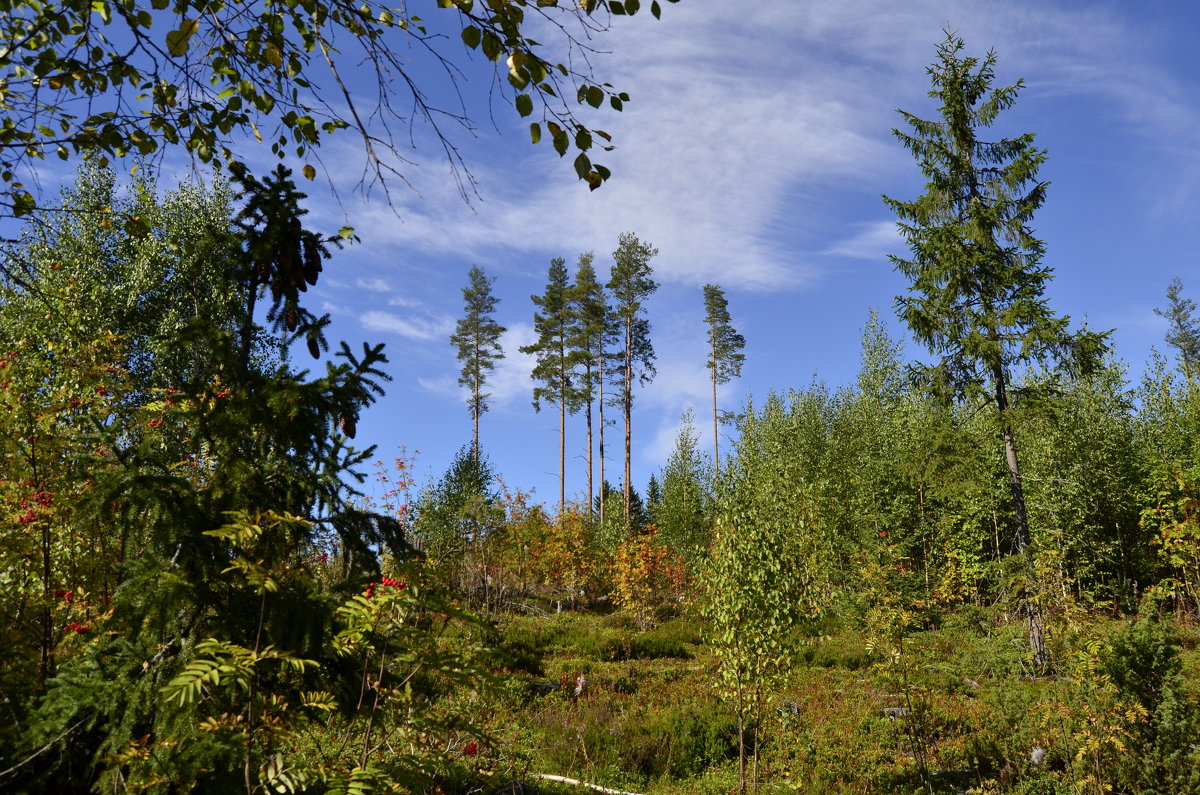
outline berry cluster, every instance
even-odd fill
[[[374,582],[369,583],[365,592],[365,598],[372,598],[374,591],[377,586],[386,587],[392,587],[398,589],[403,589],[407,583],[390,577],[384,576],[378,584]]]

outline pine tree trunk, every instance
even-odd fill
[[[587,507],[589,519],[593,516],[593,457],[592,401],[589,397],[586,407],[587,442],[586,458],[587,478]],[[589,363],[586,369],[586,375],[589,393],[591,382],[590,378],[591,368]]]
[[[560,521],[564,514],[565,510],[565,417],[566,413],[565,396],[560,401],[560,498],[559,513]]]
[[[477,340],[474,345],[476,368],[473,381],[473,455],[476,471],[478,471],[479,465],[479,426],[481,374],[478,368],[479,354],[479,346]]]
[[[599,363],[599,398],[598,402],[599,424],[598,442],[599,462],[599,478],[600,482],[598,494],[599,498],[599,524],[603,528],[605,517],[605,495],[604,491],[605,479],[605,453],[604,430],[605,426],[604,415],[604,390],[605,380],[603,347],[601,349]]]
[[[712,362],[712,387],[713,409],[713,430],[714,452],[714,476],[719,470],[719,446],[718,423],[717,388],[717,371],[716,352],[714,347]]]
[[[631,418],[632,396],[632,366],[633,352],[632,317],[626,317],[624,387],[623,403],[625,426],[624,453],[624,515],[627,528],[631,525]]]

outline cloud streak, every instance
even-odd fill
[[[447,316],[425,317],[402,317],[395,313],[377,310],[363,312],[360,319],[363,326],[369,330],[394,334],[414,340],[423,341],[442,340],[448,338],[454,328],[454,320]]]

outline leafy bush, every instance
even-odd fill
[[[1150,600],[1144,603],[1138,620],[1126,625],[1112,634],[1103,655],[1104,670],[1115,686],[1120,696],[1141,706],[1149,716],[1135,734],[1135,751],[1124,760],[1124,776],[1132,787],[1148,792],[1180,793],[1200,791],[1200,752],[1194,742],[1200,730],[1200,706],[1186,692],[1182,675],[1181,647],[1177,630],[1159,617],[1156,607]]]

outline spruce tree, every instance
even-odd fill
[[[533,407],[540,412],[543,400],[559,407],[559,474],[560,486],[559,513],[561,517],[565,509],[565,448],[566,444],[565,419],[568,412],[574,413],[579,402],[572,380],[572,371],[579,353],[570,349],[571,339],[574,335],[574,319],[568,275],[564,258],[554,258],[549,268],[546,290],[542,296],[531,296],[531,300],[540,311],[534,314],[534,328],[538,336],[536,343],[519,348],[521,352],[534,355],[537,362],[531,373],[531,378],[539,384],[533,389]]]
[[[949,33],[929,71],[933,87],[928,95],[941,103],[938,120],[926,120],[900,110],[913,132],[893,132],[914,155],[928,181],[926,194],[910,202],[883,197],[899,219],[899,228],[910,249],[910,258],[891,256],[896,268],[912,281],[908,295],[897,298],[898,313],[915,335],[940,360],[926,372],[936,390],[947,396],[987,396],[999,412],[1016,522],[1016,547],[1022,551],[1030,542],[1014,432],[1010,417],[1013,368],[1030,363],[1050,361],[1090,371],[1103,351],[1105,334],[1068,331],[1069,317],[1053,315],[1043,294],[1053,271],[1042,263],[1044,243],[1033,235],[1032,216],[1045,200],[1047,183],[1037,181],[1037,171],[1046,159],[1046,150],[1035,147],[1033,133],[990,141],[977,136],[1014,102],[1023,83],[994,89],[995,52],[981,59],[960,56],[963,40]]]
[[[1167,343],[1179,350],[1180,364],[1186,379],[1190,383],[1195,379],[1200,362],[1200,323],[1194,316],[1197,306],[1194,300],[1182,296],[1183,283],[1179,278],[1174,278],[1168,288],[1166,293],[1169,304],[1166,309],[1154,309],[1155,313],[1168,321],[1169,327],[1165,339]]]
[[[723,289],[716,285],[708,284],[703,287],[708,334],[707,338],[709,349],[707,365],[711,375],[713,407],[714,466],[719,467],[719,452],[717,387],[739,376],[745,356],[741,351],[745,345],[745,338],[733,328]]]
[[[948,397],[982,398],[996,405],[1014,513],[1016,551],[1023,552],[1031,541],[1011,410],[1013,369],[1030,363],[1050,363],[1090,372],[1104,349],[1104,334],[1068,331],[1069,317],[1053,315],[1043,294],[1053,271],[1042,263],[1045,246],[1031,228],[1032,216],[1045,200],[1047,183],[1036,179],[1047,154],[1035,145],[1033,133],[987,141],[978,136],[1014,103],[1023,83],[994,88],[995,51],[981,59],[960,56],[964,40],[949,32],[928,72],[933,86],[928,95],[939,102],[939,118],[930,121],[900,110],[912,132],[892,131],[917,160],[927,180],[926,193],[912,201],[883,198],[899,219],[899,228],[910,249],[909,258],[891,256],[896,268],[912,281],[907,295],[896,298],[899,316],[939,360],[925,372],[935,393]],[[1034,607],[1028,605],[1034,660],[1042,666],[1048,661]]]
[[[644,315],[645,302],[658,286],[651,276],[650,260],[658,254],[657,249],[641,241],[631,232],[620,234],[618,247],[613,253],[614,263],[611,270],[608,286],[614,297],[614,314],[620,329],[618,356],[621,362],[620,398],[624,417],[624,512],[627,523],[631,521],[631,420],[634,378],[644,385],[650,381],[655,374],[654,362],[655,356],[649,334],[651,325]]]
[[[498,340],[506,329],[494,320],[493,315],[499,300],[492,292],[494,277],[488,278],[479,266],[473,266],[469,272],[469,285],[462,289],[465,315],[457,322],[455,333],[449,338],[457,350],[457,357],[462,364],[458,383],[472,391],[468,401],[473,420],[473,455],[478,465],[479,459],[479,416],[488,409],[487,399],[491,394],[482,391],[486,380],[498,360],[505,358]]]

